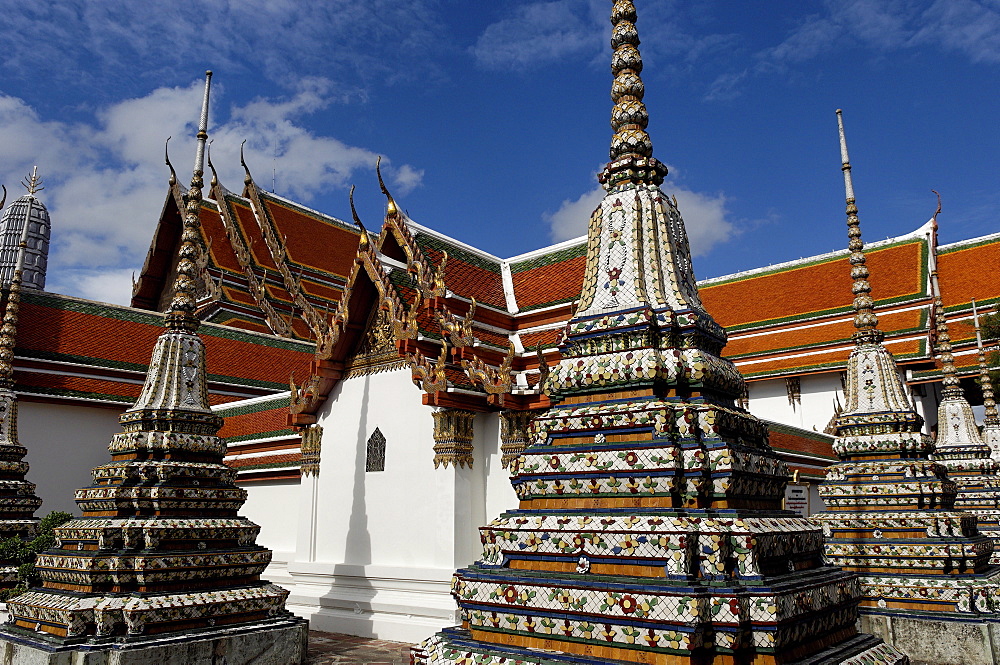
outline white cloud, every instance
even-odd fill
[[[591,216],[604,197],[605,193],[602,187],[597,188],[585,193],[575,200],[564,200],[556,212],[543,214],[544,221],[548,223],[552,240],[558,242],[581,236],[586,234]]]
[[[138,276],[138,270],[128,269],[89,270],[84,269],[63,270],[56,274],[49,272],[47,277],[46,290],[60,293],[69,294],[100,302],[120,304],[128,304],[131,298],[132,280],[133,276]]]
[[[20,99],[0,95],[0,144],[4,153],[0,179],[16,197],[13,186],[37,163],[46,187],[40,196],[50,211],[53,226],[48,275],[48,288],[69,294],[128,303],[130,283],[126,276],[142,263],[167,192],[162,142],[171,134],[171,156],[183,185],[191,175],[195,127],[204,83],[197,81],[188,86],[156,89],[144,97],[120,101],[97,111],[92,121],[48,122]],[[223,183],[237,190],[242,187],[243,174],[239,161],[239,144],[248,137],[246,159],[262,187],[268,185],[271,168],[275,168],[278,192],[306,202],[321,192],[345,186],[357,170],[373,170],[377,153],[311,132],[298,123],[301,117],[329,105],[327,81],[306,79],[295,94],[281,99],[259,98],[225,113],[222,90],[215,88],[210,129],[213,159]],[[383,158],[388,173],[405,193],[420,185],[424,171],[407,164],[396,167]]]
[[[719,243],[727,241],[739,232],[729,218],[725,194],[707,194],[693,191],[677,185],[672,177],[663,184],[662,189],[669,196],[676,196],[679,209],[684,220],[693,256],[703,256]],[[603,199],[606,191],[598,187],[574,200],[564,200],[556,212],[543,215],[543,219],[549,224],[551,237],[554,243],[586,234],[591,215]]]
[[[425,173],[425,169],[416,169],[407,163],[396,169],[393,179],[395,183],[399,188],[399,194],[405,195],[411,192],[421,184]]]
[[[480,36],[472,50],[479,64],[489,69],[522,68],[541,65],[596,50],[599,44],[597,37],[599,29],[589,18],[585,3],[574,0],[557,0],[545,2],[537,2],[518,7],[514,14],[488,26]]]

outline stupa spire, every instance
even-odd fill
[[[853,415],[890,411],[903,422],[909,423],[919,421],[918,428],[923,422],[913,410],[893,358],[882,346],[883,334],[879,329],[869,282],[870,272],[867,265],[847,146],[842,110],[837,108],[837,114],[842,170],[844,177],[852,285],[856,352],[852,354],[848,364],[844,418],[836,420],[839,428],[853,422]],[[864,381],[854,365],[859,363],[867,364],[869,368]]]
[[[856,343],[871,339],[883,340],[883,336],[877,329],[878,319],[874,311],[874,302],[870,295],[871,287],[868,280],[870,273],[867,266],[853,185],[850,163],[841,109],[837,109],[837,113],[842,164],[845,186],[847,223],[848,229],[851,270],[854,298],[853,305],[854,313],[854,324],[858,332],[854,336]]]
[[[38,519],[33,515],[43,502],[35,494],[35,485],[25,479],[29,466],[23,459],[27,452],[18,439],[18,397],[14,389],[14,371],[13,364],[23,272],[29,225],[25,223],[22,230],[13,275],[9,285],[6,305],[0,329],[0,539],[15,536],[26,538],[34,536],[37,531]],[[17,562],[0,558],[0,588],[11,588],[18,582]]]
[[[192,177],[189,190],[184,196],[185,212],[177,272],[173,287],[174,294],[171,300],[167,322],[168,328],[195,331],[199,325],[194,315],[197,289],[200,277],[198,266],[198,259],[203,249],[203,242],[200,231],[200,213],[202,201],[205,150],[208,136],[207,129],[212,71],[206,71],[205,86],[197,136],[197,145]]]
[[[996,424],[1000,424],[1000,413],[997,408],[991,379],[986,359],[982,338],[982,334],[978,312],[975,300],[973,299],[972,304],[976,334],[978,354],[978,360],[980,367],[980,379],[984,402],[985,415],[986,421],[993,420]]]
[[[1000,414],[997,407],[992,383],[984,349],[978,312],[975,301],[972,301],[978,352],[978,360],[980,367],[980,384],[982,392],[985,412],[984,417],[984,426],[982,432],[983,441],[989,447],[994,460],[1000,461]]]
[[[601,181],[609,190],[621,182],[646,182],[659,185],[667,173],[667,167],[653,157],[653,145],[646,130],[649,118],[643,99],[645,90],[641,75],[643,64],[639,48],[640,41],[636,27],[636,11],[632,0],[616,0],[611,13],[612,31],[612,72],[614,76],[611,93],[614,104],[611,117],[611,126],[614,133],[611,144],[609,163],[601,175]]]
[[[454,665],[456,658],[489,665],[513,661],[531,665],[631,663],[676,664],[738,663],[901,664],[903,657],[874,638],[856,633],[855,578],[822,563],[820,529],[800,516],[780,509],[790,470],[769,445],[766,426],[736,404],[746,390],[743,377],[721,353],[727,336],[703,308],[694,278],[686,231],[677,205],[659,187],[667,168],[653,158],[647,127],[633,1],[615,0],[611,13],[614,76],[611,161],[600,178],[608,192],[590,220],[585,273],[578,310],[566,326],[558,363],[543,385],[553,405],[531,421],[529,445],[510,464],[511,481],[520,503],[482,529],[483,559],[457,572],[452,591],[462,610],[463,627],[443,631],[414,650],[415,665]],[[749,596],[760,612],[742,603]]]
[[[238,514],[248,493],[235,485],[235,471],[223,463],[227,445],[217,434],[224,421],[209,408],[205,345],[196,332],[195,297],[203,242],[200,225],[211,72],[207,72],[193,173],[186,200],[174,291],[164,329],[156,340],[143,388],[135,404],[119,417],[123,431],[114,435],[108,447],[113,460],[92,470],[93,483],[75,493],[83,516],[64,525],[56,534],[56,547],[46,552],[36,565],[43,584],[7,602],[12,621],[0,629],[0,640],[16,638],[33,649],[63,639],[63,646],[84,651],[114,650],[123,642],[143,634],[142,653],[128,657],[136,662],[166,662],[179,643],[216,640],[215,653],[239,654],[249,641],[259,644],[274,642],[285,663],[301,662],[304,625],[283,610],[288,592],[259,578],[271,559],[271,552],[255,543],[259,527]],[[116,571],[113,580],[104,571]]]

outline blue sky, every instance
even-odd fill
[[[228,188],[240,189],[239,143],[248,139],[248,161],[259,183],[284,195],[331,214],[348,218],[347,189],[356,183],[359,211],[370,227],[379,226],[383,204],[373,170],[376,155],[385,155],[389,185],[414,220],[498,255],[511,256],[581,233],[598,198],[595,175],[608,157],[610,0],[380,0],[303,3],[287,0],[193,0],[189,2],[82,0],[35,3],[0,0],[0,179],[11,191],[36,162],[47,184],[42,196],[54,217],[49,289],[126,303],[132,271],[140,267],[166,192],[163,142],[170,134],[172,162],[188,180],[203,70],[214,69],[212,118],[213,158]],[[767,2],[636,0],[655,155],[673,168],[666,192],[678,195],[694,246],[699,279],[845,247],[844,205],[834,109],[843,107],[865,240],[909,233],[928,219],[936,206],[931,188],[943,194],[942,239],[946,242],[998,232],[1000,0],[772,0]]]

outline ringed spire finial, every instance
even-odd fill
[[[208,136],[207,129],[212,71],[207,71],[197,139],[196,157],[190,187],[184,196],[185,206],[185,214],[178,257],[177,273],[173,285],[174,294],[171,300],[167,321],[168,328],[192,331],[197,330],[198,322],[194,315],[196,304],[196,294],[200,280],[198,264],[204,245],[201,234],[200,222],[205,154]]]
[[[611,144],[609,163],[600,176],[600,180],[608,190],[623,182],[650,183],[659,186],[667,172],[667,167],[653,157],[652,143],[646,130],[648,123],[648,113],[643,101],[645,89],[640,75],[643,67],[642,59],[638,47],[640,43],[636,26],[637,15],[633,0],[615,0],[611,14],[611,21],[613,25],[611,44],[613,50],[612,63],[613,81],[611,95],[614,105],[611,116],[611,126],[614,132]]]
[[[836,109],[837,114],[842,164],[845,185],[846,205],[851,271],[853,283],[852,290],[853,294],[854,324],[857,330],[854,336],[856,343],[871,341],[881,342],[883,338],[882,333],[877,329],[878,319],[874,311],[874,302],[871,296],[871,287],[868,281],[870,274],[866,261],[851,173],[851,169],[841,109]]]
[[[23,180],[21,184],[25,187],[29,195],[34,195],[44,189],[41,178],[37,175],[37,165],[33,167],[32,173]]]
[[[982,339],[982,334],[976,301],[972,299],[972,305],[978,352],[978,360],[980,367],[980,383],[983,399],[985,414],[984,423],[989,424],[1000,424],[1000,412],[997,407],[993,388]]]
[[[399,211],[396,203],[385,185],[380,168],[381,155],[379,155],[376,162],[376,170],[379,184],[382,192],[387,197],[387,216],[393,215],[397,215]]]

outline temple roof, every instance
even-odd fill
[[[18,393],[24,397],[103,403],[113,406],[130,405],[138,397],[154,342],[163,329],[164,315],[143,310],[36,291],[25,291],[22,296],[19,327],[14,365]],[[208,384],[211,403],[216,404],[274,393],[287,390],[287,371],[305,372],[312,355],[312,344],[207,323],[199,330],[208,351]]]

